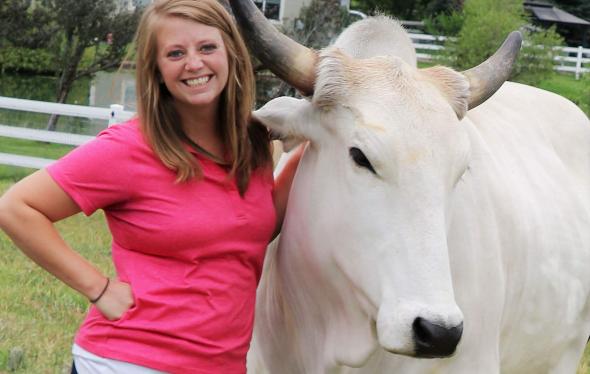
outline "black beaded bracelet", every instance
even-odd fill
[[[102,296],[103,296],[107,289],[110,283],[110,278],[106,278],[107,280],[107,281],[103,289],[99,295],[94,299],[90,300],[90,302],[94,304],[95,303],[99,301]]]

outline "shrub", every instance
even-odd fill
[[[436,62],[454,67],[459,70],[468,69],[479,64],[491,56],[499,47],[510,32],[516,30],[522,30],[524,42],[512,75],[510,79],[524,83],[534,85],[553,74],[554,58],[560,52],[553,47],[563,45],[563,38],[556,32],[554,27],[546,30],[537,28],[525,27],[527,22],[524,13],[522,0],[467,0],[464,5],[463,12],[463,24],[456,38],[447,39],[444,50],[436,58]]]
[[[531,85],[536,85],[542,80],[547,78],[554,73],[554,58],[561,53],[555,48],[564,45],[563,39],[556,31],[554,26],[549,29],[540,29],[526,30],[523,32],[524,42],[511,79],[523,83]]]
[[[32,49],[8,46],[0,49],[0,71],[4,73],[5,71],[16,72],[23,72],[37,74],[54,74],[56,70],[55,68],[56,64],[54,57],[54,54],[44,49]]]
[[[464,14],[460,11],[454,10],[449,13],[445,12],[438,13],[437,15],[428,17],[424,20],[424,29],[426,33],[434,35],[442,35],[450,37],[453,37],[458,35],[463,26],[464,20]]]
[[[525,22],[522,13],[522,0],[469,0],[464,3],[463,13],[464,21],[461,29],[456,38],[448,39],[445,45],[445,51],[441,55],[442,61],[460,70],[468,69],[479,64],[493,54],[501,44],[504,39],[511,31],[519,29]]]

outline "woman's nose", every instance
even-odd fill
[[[202,59],[198,56],[197,55],[188,56],[188,57],[186,61],[185,68],[186,71],[195,71],[203,67],[203,63]]]

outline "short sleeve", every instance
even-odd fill
[[[97,210],[122,202],[129,198],[129,186],[132,175],[131,161],[133,150],[134,134],[129,124],[121,124],[109,128],[100,133],[96,138],[80,146],[46,168],[47,172],[56,182],[74,201],[86,215],[90,215]]]

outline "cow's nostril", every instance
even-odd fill
[[[442,325],[433,323],[423,318],[419,317],[414,320],[413,327],[416,357],[430,358],[445,357],[452,355],[455,351],[457,345],[461,338],[463,328],[463,324],[449,328]]]

